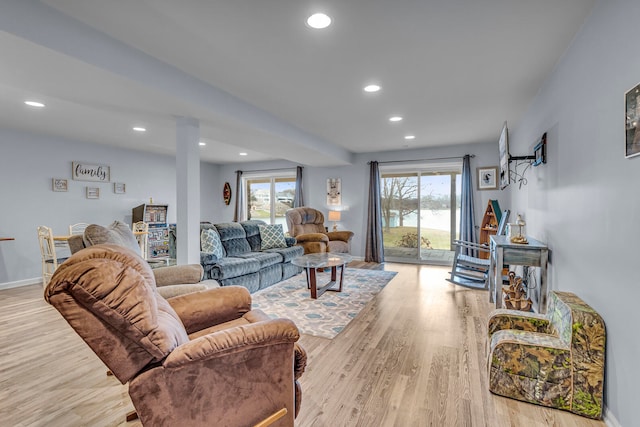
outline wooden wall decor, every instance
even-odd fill
[[[223,190],[223,197],[225,204],[225,205],[229,205],[231,200],[232,194],[232,192],[230,184],[227,182],[225,182]]]

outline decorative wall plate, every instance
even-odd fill
[[[229,205],[231,200],[232,193],[230,184],[227,182],[225,182],[223,190],[223,198],[226,205]]]

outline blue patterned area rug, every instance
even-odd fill
[[[347,325],[374,296],[382,290],[397,273],[391,271],[369,270],[353,268],[345,268],[343,287],[343,292],[326,292],[316,300],[311,299],[304,272],[284,281],[252,294],[252,304],[254,308],[259,308],[272,318],[281,317],[288,318],[294,321],[301,333],[332,339],[347,326]],[[330,272],[317,273],[317,283],[321,285],[330,282]]]

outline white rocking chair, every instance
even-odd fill
[[[465,241],[455,240],[454,245],[456,246],[450,278],[445,279],[454,284],[465,287],[476,289],[488,289],[488,275],[490,260],[476,257],[462,253],[463,249],[468,249],[480,252],[491,252],[488,245]],[[509,209],[503,211],[497,230],[497,235],[504,234],[510,213]]]

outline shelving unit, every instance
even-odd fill
[[[132,223],[142,221],[149,224],[149,229],[147,243],[147,255],[149,259],[165,259],[169,257],[169,228],[167,220],[168,205],[162,205],[142,204],[132,209]]]
[[[489,200],[481,223],[480,230],[479,243],[489,245],[491,236],[495,235],[497,232],[498,225],[501,219],[502,213],[499,204],[497,200]],[[489,259],[489,253],[485,252],[480,252],[478,256],[482,259]]]

